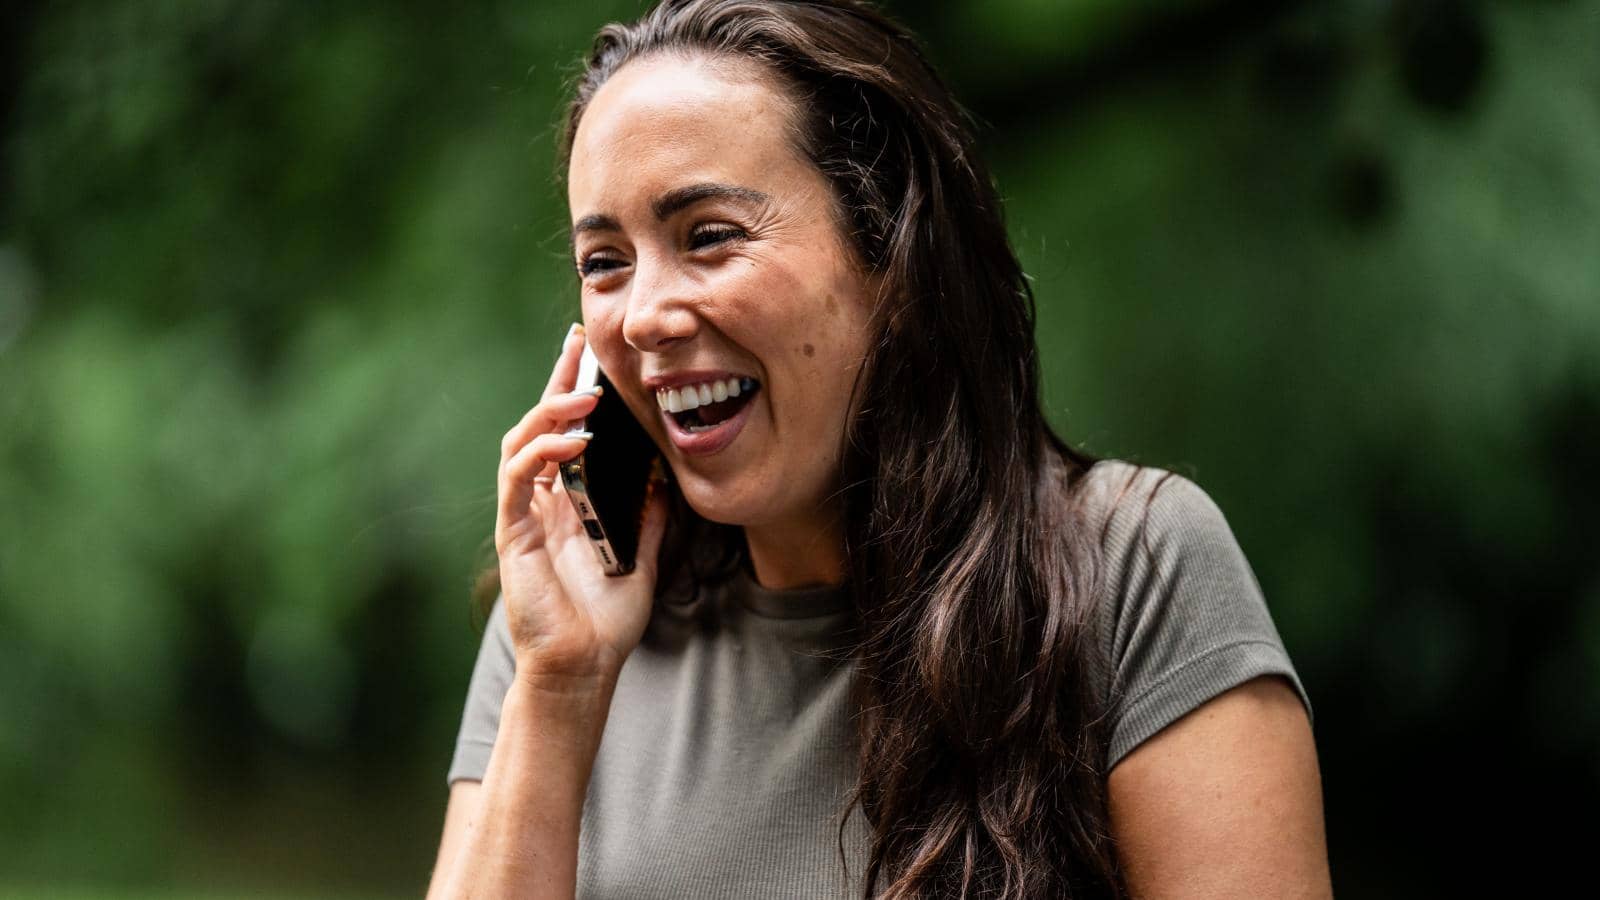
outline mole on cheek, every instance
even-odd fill
[[[804,343],[802,349],[803,352],[806,357],[814,357],[815,349],[813,345],[809,343]]]

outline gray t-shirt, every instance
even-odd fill
[[[714,595],[716,627],[708,630],[691,618],[657,613],[649,632],[622,669],[587,793],[579,832],[578,898],[859,897],[869,835],[859,809],[852,811],[843,835],[848,879],[838,856],[838,822],[856,773],[848,686],[852,667],[839,653],[851,615],[847,594],[837,587],[769,591],[741,573]],[[1104,660],[1096,669],[1111,712],[1107,771],[1141,742],[1219,693],[1264,673],[1286,676],[1311,713],[1311,704],[1278,635],[1255,578],[1217,505],[1194,483],[1173,474],[1159,488],[1145,520],[1146,501],[1167,472],[1108,459],[1093,466],[1086,483],[1091,523],[1105,530],[1106,593],[1095,624]],[[503,606],[496,601],[473,674],[448,781],[483,778],[514,664]]]

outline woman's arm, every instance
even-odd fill
[[[1109,774],[1109,797],[1113,832],[1132,896],[1138,900],[1169,898],[1332,898],[1327,855],[1319,767],[1308,717],[1300,698],[1282,677],[1263,675],[1227,691],[1180,718],[1130,752]]]
[[[641,640],[650,616],[668,504],[660,482],[653,479],[648,490],[635,571],[611,578],[597,564],[584,527],[560,483],[559,465],[582,454],[592,434],[563,430],[594,410],[601,389],[574,391],[584,339],[583,326],[572,325],[541,400],[502,438],[495,537],[503,612],[495,627],[503,627],[512,669],[480,787],[453,796],[429,897],[525,897],[570,899],[574,896],[581,811],[615,688],[624,661]]]
[[[519,678],[514,681],[503,704],[499,733],[482,783],[461,793],[466,781],[454,787],[438,861],[428,898],[515,897],[570,900],[575,894],[578,838],[582,807],[615,684],[614,678],[535,684]]]
[[[454,862],[460,850],[468,822],[475,818],[481,802],[481,780],[462,779],[451,783],[442,834],[426,896],[428,900],[436,900],[444,896],[445,883],[450,877]]]

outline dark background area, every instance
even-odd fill
[[[499,437],[536,398],[577,302],[553,157],[562,92],[595,28],[638,4],[179,2],[11,3],[0,21],[0,834],[0,894],[44,896],[420,896],[443,822],[444,776],[479,635],[467,592],[491,531]],[[1575,876],[1595,837],[1584,816],[1600,798],[1600,569],[1594,520],[1600,435],[1600,4],[1593,0],[1306,2],[971,0],[887,5],[911,24],[976,117],[1037,295],[1051,415],[1065,435],[1096,453],[1172,468],[1199,482],[1227,513],[1315,705],[1335,890],[1343,897],[1450,896],[1499,888],[1535,895]]]

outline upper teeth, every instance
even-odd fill
[[[672,388],[658,390],[655,395],[661,408],[670,413],[680,412],[739,396],[741,392],[739,376]]]

